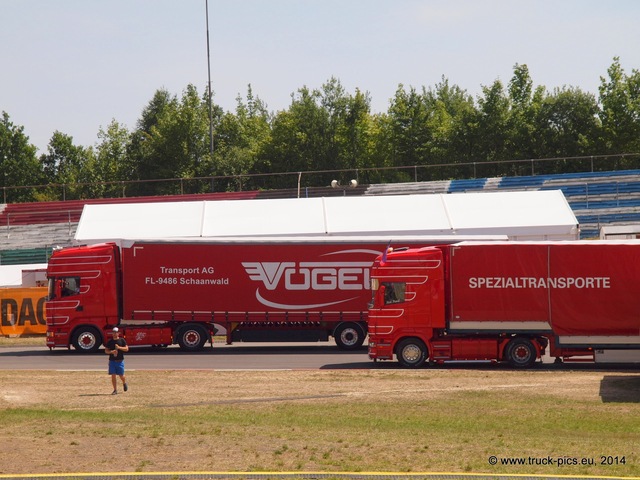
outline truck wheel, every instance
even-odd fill
[[[200,326],[188,326],[181,329],[178,335],[178,343],[181,349],[187,351],[198,351],[203,348],[208,338],[207,332]]]
[[[537,352],[535,347],[529,339],[523,338],[516,338],[511,340],[507,346],[506,354],[506,358],[510,365],[515,368],[528,368],[534,365],[537,358]]]
[[[417,368],[422,366],[426,361],[428,357],[428,351],[424,342],[416,338],[406,338],[399,342],[396,347],[396,355],[399,363],[405,367],[412,368]]]
[[[76,351],[84,353],[94,353],[98,350],[102,342],[102,337],[98,330],[93,327],[80,327],[74,334],[72,342]]]
[[[349,322],[341,324],[334,330],[333,335],[337,346],[342,350],[354,350],[359,348],[363,345],[365,337],[365,333],[360,325],[356,323]]]

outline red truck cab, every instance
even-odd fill
[[[429,247],[421,249],[407,249],[390,252],[376,260],[372,269],[372,289],[374,293],[373,304],[369,310],[369,353],[372,358],[391,360],[395,351],[400,351],[399,357],[412,364],[423,364],[427,350],[425,342],[437,335],[437,332],[445,327],[443,251],[437,248]]]
[[[120,285],[119,260],[119,249],[113,244],[100,244],[80,249],[72,248],[59,250],[50,260],[48,266],[48,300],[46,304],[47,332],[46,344],[49,348],[74,346],[79,351],[97,351],[107,336],[107,332],[119,323],[120,314],[117,294]]]

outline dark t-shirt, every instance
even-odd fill
[[[127,346],[125,338],[119,338],[115,341],[112,337],[106,344],[106,348],[110,350],[114,350],[116,344],[122,347]],[[120,361],[124,360],[124,351],[118,350],[116,355],[110,354],[108,359],[111,361]]]

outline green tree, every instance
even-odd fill
[[[137,179],[142,180],[171,179],[186,179],[182,182],[172,181],[141,185],[139,191],[146,194],[174,194],[201,191],[202,186],[190,180],[202,172],[205,164],[210,167],[208,100],[199,96],[195,86],[190,85],[184,90],[180,99],[170,95],[164,90],[157,91],[152,100],[143,111],[137,130],[133,133],[130,150],[134,165]]]
[[[304,87],[292,96],[292,102],[288,110],[278,112],[273,118],[270,144],[265,147],[259,167],[261,171],[284,172],[298,172],[332,170],[352,167],[362,161],[354,156],[366,141],[364,136],[359,134],[367,131],[363,121],[363,113],[369,109],[367,97],[361,94],[354,97],[347,94],[338,80],[332,78],[319,89],[314,90]],[[303,184],[310,186],[319,186],[328,185],[334,177],[333,173],[320,174],[303,176]],[[270,186],[293,187],[297,184],[292,174],[279,179]]]
[[[3,111],[0,120],[0,180],[3,190],[2,202],[7,203],[12,202],[32,201],[37,198],[37,192],[30,188],[19,188],[39,184],[42,180],[42,171],[36,156],[36,147],[29,143],[29,139],[24,132],[24,127],[14,125],[10,120],[9,114]]]
[[[371,114],[371,100],[369,94],[356,89],[355,94],[347,98],[344,116],[338,131],[342,162],[339,168],[356,170],[376,166],[373,161],[374,147],[373,139],[375,130],[375,126]]]
[[[394,149],[392,140],[393,136],[392,119],[386,112],[372,115],[368,118],[366,127],[369,134],[369,142],[367,160],[367,166],[370,168],[379,168],[377,170],[366,172],[363,183],[386,183],[398,178],[399,174],[393,167]],[[403,181],[408,178],[406,173],[402,173]]]
[[[260,154],[269,142],[271,134],[270,115],[265,104],[257,97],[253,95],[251,84],[247,90],[246,100],[238,96],[235,115],[228,112],[222,115],[216,131],[215,169],[216,175],[228,177],[224,180],[218,180],[215,189],[236,190],[256,189],[262,187],[262,182],[257,177],[250,181],[241,176],[251,173],[256,173],[255,169],[259,162]],[[210,171],[215,170],[212,165]]]
[[[510,129],[510,100],[505,92],[502,82],[497,80],[489,87],[483,87],[483,96],[478,98],[477,141],[475,155],[479,163],[510,159],[513,151],[512,140],[513,136]],[[477,176],[489,176],[498,175],[503,172],[499,165],[492,164],[476,172]],[[471,170],[467,176],[473,176]]]
[[[98,182],[91,185],[87,192],[93,197],[118,197],[126,195],[126,183],[117,184],[117,182],[126,182],[134,176],[135,168],[128,151],[131,140],[131,135],[127,128],[113,119],[106,130],[101,127],[98,134],[99,141],[91,167],[83,177],[85,182]]]
[[[41,155],[40,160],[42,165],[49,194],[52,198],[65,200],[81,198],[85,196],[84,186],[78,184],[88,176],[91,167],[93,152],[91,148],[86,148],[82,146],[74,145],[72,136],[55,131],[47,147],[47,153]]]
[[[131,137],[127,151],[133,170],[132,180],[148,180],[160,178],[166,171],[164,164],[166,160],[157,156],[152,145],[152,136],[157,129],[159,123],[163,117],[172,115],[176,109],[177,99],[165,89],[159,89],[154,94],[152,98],[143,110]],[[153,195],[160,192],[161,188],[157,188],[158,184],[151,182],[145,183],[133,184],[128,190],[131,195]],[[156,171],[156,165],[160,166],[162,172]]]
[[[429,112],[423,96],[412,86],[407,92],[403,85],[399,85],[388,111],[390,126],[390,139],[392,146],[392,156],[391,163],[395,166],[404,166],[423,165],[429,163],[429,154],[431,138],[430,132],[427,127]]]
[[[598,116],[598,106],[594,95],[584,92],[577,88],[564,87],[560,89],[555,89],[553,94],[545,96],[537,116],[536,136],[537,146],[533,158],[550,158],[583,156],[597,153],[597,145],[600,129],[600,122]],[[575,162],[567,162],[562,160],[538,166],[538,172],[558,173],[576,171],[582,167]]]
[[[430,165],[470,162],[472,153],[476,142],[474,133],[476,112],[472,97],[456,85],[450,86],[448,79],[443,77],[441,82],[423,93],[424,100],[427,107],[428,114],[425,127],[431,133],[428,147]],[[437,169],[430,169],[423,178],[427,179],[438,178],[454,178],[461,173],[459,169],[438,167]]]
[[[419,169],[420,174],[418,179],[423,180],[453,177],[467,173],[455,168],[444,169],[441,164],[469,162],[477,143],[476,139],[477,113],[471,96],[458,86],[450,84],[445,77],[431,89],[422,88],[422,94],[412,87],[407,91],[402,85],[398,88],[389,108],[388,121],[390,131],[388,136],[392,146],[392,158],[390,163],[397,166],[432,166],[435,168]],[[406,170],[404,176],[408,179],[413,172]]]
[[[507,155],[513,159],[529,159],[535,157],[539,146],[536,128],[537,120],[545,94],[544,86],[534,89],[527,65],[521,65],[515,64],[514,73],[508,87],[509,102],[510,110],[507,125],[509,137],[508,147],[510,151]],[[520,168],[512,167],[511,174],[524,173],[527,166]]]
[[[602,140],[603,150],[608,153],[640,153],[640,71],[634,69],[630,75],[626,74],[620,63],[619,57],[615,57],[613,62],[608,71],[608,79],[601,77],[599,91],[599,101],[601,105],[600,117],[602,122]]]

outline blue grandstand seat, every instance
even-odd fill
[[[483,190],[487,181],[487,178],[482,178],[480,179],[471,179],[455,180],[451,180],[447,193],[454,193],[470,191],[474,191]]]

